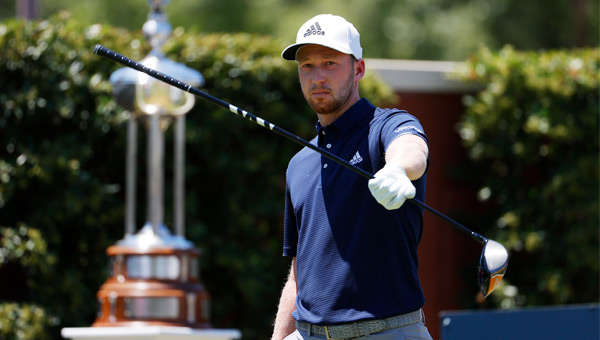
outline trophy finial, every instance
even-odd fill
[[[163,45],[170,36],[172,31],[172,27],[168,21],[167,16],[163,11],[163,7],[168,4],[169,0],[147,0],[149,7],[150,5],[150,10],[147,21],[144,24],[142,30],[145,37],[150,43],[152,47],[152,51],[151,54],[158,56],[163,56],[163,53],[161,49]]]

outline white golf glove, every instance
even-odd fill
[[[401,167],[397,165],[388,163],[374,175],[374,178],[369,180],[368,186],[373,196],[377,201],[379,203],[387,209],[390,210],[398,209],[402,206],[406,199],[415,198],[416,190],[407,175],[405,170]]]

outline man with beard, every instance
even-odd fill
[[[375,173],[375,179],[368,180],[307,148],[302,149],[290,161],[286,175],[286,188],[284,230],[284,256],[292,257],[291,269],[282,293],[272,339],[355,339],[368,337],[373,340],[394,339],[431,339],[424,322],[422,308],[425,301],[417,273],[418,266],[417,251],[423,228],[423,210],[412,204],[404,204],[406,199],[415,198],[425,201],[425,174],[428,164],[428,143],[422,127],[415,117],[402,110],[377,108],[359,96],[358,84],[366,72],[358,31],[342,17],[326,14],[309,19],[298,31],[296,43],[283,50],[282,58],[297,62],[299,78],[303,95],[317,115],[317,136],[310,142],[335,154],[370,173]]]

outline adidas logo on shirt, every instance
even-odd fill
[[[312,35],[325,35],[325,33],[321,28],[318,22],[315,22],[306,32],[304,35],[304,37],[306,37]]]
[[[351,164],[354,165],[359,163],[363,161],[363,159],[358,151],[356,153],[350,161]]]

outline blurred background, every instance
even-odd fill
[[[527,307],[597,304],[599,300],[599,103],[600,33],[598,0],[497,0],[316,1],[312,0],[207,0],[189,1],[173,0],[164,8],[175,31],[163,49],[168,57],[203,73],[206,91],[307,139],[313,137],[315,118],[299,92],[295,64],[281,61],[280,50],[294,40],[299,25],[319,12],[343,15],[359,29],[366,59],[454,62],[448,78],[474,85],[461,93],[422,94],[394,89],[372,72],[361,84],[361,94],[378,105],[406,108],[420,118],[431,139],[432,149],[428,203],[477,232],[504,244],[512,256],[503,284],[485,301],[477,293],[475,270],[480,247],[426,213],[421,268],[429,306],[445,309],[504,310]],[[132,113],[116,105],[108,77],[121,66],[91,54],[97,42],[139,61],[151,50],[140,30],[150,10],[146,0],[0,0],[0,309],[0,339],[61,339],[60,328],[90,326],[99,310],[96,293],[109,274],[106,249],[124,236],[126,123]],[[199,99],[186,118],[186,237],[202,250],[201,269],[203,282],[212,296],[211,321],[214,327],[241,329],[244,339],[269,339],[279,296],[290,262],[281,256],[284,177],[287,162],[300,147]],[[145,177],[140,175],[137,184],[137,221],[145,221]],[[172,177],[172,130],[166,130],[165,176]],[[165,193],[165,224],[173,226],[171,186],[167,179]],[[139,135],[138,172],[144,175],[144,134]],[[437,336],[439,323],[435,314],[427,317]],[[440,277],[449,278],[446,288]]]
[[[227,0],[221,1],[199,0],[195,1],[171,1],[167,8],[169,17],[173,25],[200,32],[242,32],[266,34],[289,41],[294,39],[299,25],[317,13],[333,13],[343,16],[359,28],[366,58],[379,58],[441,60],[463,60],[481,45],[497,50],[507,43],[518,49],[544,49],[594,46],[598,45],[598,0],[535,0],[526,2],[515,0],[500,0],[493,3],[483,0],[409,0],[405,1],[385,0],[362,1],[356,0],[300,0]],[[19,1],[3,0],[3,5],[0,9],[0,20],[15,16],[16,3],[25,2],[33,4],[35,17],[45,18],[67,9],[76,18],[84,24],[105,23],[131,30],[139,30],[147,15],[145,0],[117,0],[95,1],[61,0],[35,0]]]

